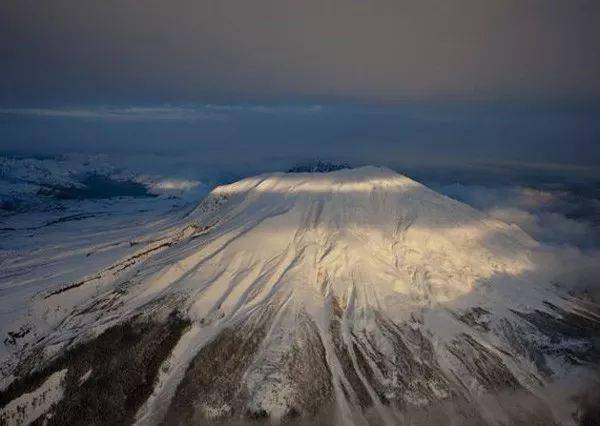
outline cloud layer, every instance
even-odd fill
[[[227,114],[244,112],[261,114],[314,113],[321,111],[322,107],[318,105],[304,106],[274,106],[252,105],[209,105],[195,106],[137,106],[125,107],[97,106],[70,108],[61,107],[55,108],[0,108],[0,114],[11,116],[21,116],[37,118],[54,118],[111,121],[150,121],[154,122],[167,121],[223,120],[227,118]]]
[[[568,290],[600,302],[600,212],[600,199],[596,190],[582,191],[577,183],[567,182],[556,178],[542,179],[535,183],[508,185],[490,182],[476,184],[444,183],[433,185],[435,189],[475,207],[504,222],[517,225],[542,244],[536,254],[535,261],[541,276],[546,276],[558,285]]]
[[[193,108],[179,107],[130,107],[126,108],[108,107],[89,107],[87,108],[0,108],[0,114],[49,118],[81,119],[88,120],[115,121],[144,121],[181,120],[188,121],[192,120],[213,119],[222,119],[220,115]]]
[[[506,186],[494,187],[479,185],[467,185],[455,184],[442,186],[438,188],[446,194],[463,201],[507,223],[513,223],[519,226],[537,240],[554,244],[567,244],[582,248],[600,247],[600,224],[594,216],[594,212],[600,211],[600,200],[577,196],[563,188],[553,190],[545,189],[539,189],[523,186]],[[588,214],[581,218],[576,214],[582,210]]]
[[[351,99],[363,101],[396,101],[432,99],[598,99],[600,95],[600,56],[596,45],[600,35],[600,3],[586,0],[491,0],[487,1],[399,0],[348,1],[344,0],[257,0],[252,2],[179,0],[167,2],[157,0],[84,2],[65,0],[40,3],[26,0],[0,3],[0,104],[33,101],[133,102],[156,101],[228,102],[234,99]]]

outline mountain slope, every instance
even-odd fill
[[[323,173],[268,174],[216,188],[200,205],[180,217],[145,225],[147,230],[117,261],[94,265],[88,276],[54,285],[31,302],[29,319],[12,325],[13,355],[5,362],[5,401],[37,389],[49,375],[68,368],[66,390],[47,421],[65,424],[86,417],[72,411],[73,402],[94,393],[117,362],[140,394],[121,386],[109,396],[110,414],[100,407],[88,416],[103,423],[196,424],[206,421],[267,417],[291,422],[314,421],[360,424],[430,423],[436,419],[453,419],[457,424],[565,422],[571,420],[549,400],[543,386],[567,374],[575,364],[593,367],[598,362],[599,308],[568,297],[550,285],[551,273],[541,269],[537,258],[542,247],[515,226],[506,225],[390,170],[367,167]],[[107,347],[102,339],[112,342],[115,358],[97,358],[95,346]],[[154,346],[147,346],[147,335],[162,336]],[[139,348],[131,356],[121,354],[129,347]]]

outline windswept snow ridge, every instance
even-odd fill
[[[214,189],[194,210],[146,224],[127,244],[106,242],[93,246],[104,253],[102,266],[89,259],[90,270],[66,282],[49,281],[29,305],[29,316],[12,324],[4,344],[9,349],[3,368],[5,392],[18,396],[26,393],[28,377],[44,365],[50,375],[67,359],[86,359],[86,346],[108,334],[116,346],[126,345],[114,328],[127,324],[163,336],[157,349],[147,353],[152,365],[162,365],[130,379],[150,381],[153,391],[143,400],[138,400],[115,421],[135,421],[139,424],[194,424],[210,421],[256,418],[321,421],[327,424],[423,424],[450,417],[460,424],[535,422],[546,424],[568,421],[570,417],[554,411],[542,387],[569,372],[575,364],[592,367],[598,364],[599,308],[566,296],[551,285],[551,272],[539,270],[536,261],[541,246],[517,227],[504,224],[390,170],[368,167],[321,173],[266,174]],[[87,395],[106,373],[85,361],[77,361],[87,376],[70,395]],[[46,421],[64,420],[69,398],[62,398]],[[190,323],[173,322],[173,312]],[[134,343],[145,339],[131,331]]]

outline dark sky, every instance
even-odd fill
[[[405,0],[204,1],[55,0],[51,1],[7,0],[0,2],[0,147],[3,151],[31,151],[153,149],[205,152],[223,150],[224,143],[259,157],[278,150],[284,155],[299,155],[308,150],[321,155],[347,154],[374,159],[401,156],[418,159],[436,157],[469,160],[488,158],[550,162],[600,163],[600,2],[593,0]]]
[[[594,98],[600,97],[600,3],[593,0],[414,0],[303,0],[206,1],[56,0],[45,2],[26,0],[4,0],[0,7],[0,47],[2,55],[2,102],[19,102],[28,100],[129,102],[140,101],[224,101],[305,98],[382,101],[433,99],[496,99],[500,98],[565,99]]]

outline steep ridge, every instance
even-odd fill
[[[366,167],[323,173],[266,174],[214,189],[194,210],[132,245],[121,259],[74,282],[60,283],[32,300],[29,319],[12,333],[13,356],[4,363],[5,389],[0,396],[0,405],[39,388],[47,377],[72,365],[92,367],[88,377],[76,389],[72,383],[44,419],[50,423],[69,418],[64,412],[106,380],[106,371],[81,360],[100,339],[113,335],[115,358],[138,385],[153,389],[145,398],[123,396],[122,417],[101,419],[115,423],[185,424],[265,418],[293,423],[312,422],[348,424],[426,424],[442,419],[460,424],[548,424],[574,421],[549,400],[545,387],[577,367],[596,367],[599,359],[600,315],[597,307],[569,297],[551,285],[551,274],[539,270],[537,256],[540,246],[516,226],[506,225],[390,170]],[[152,361],[146,369],[136,356],[117,356],[129,341],[137,348],[150,332],[164,337],[147,355]],[[123,325],[148,332],[121,340]],[[4,409],[2,416],[8,423],[14,414]]]

